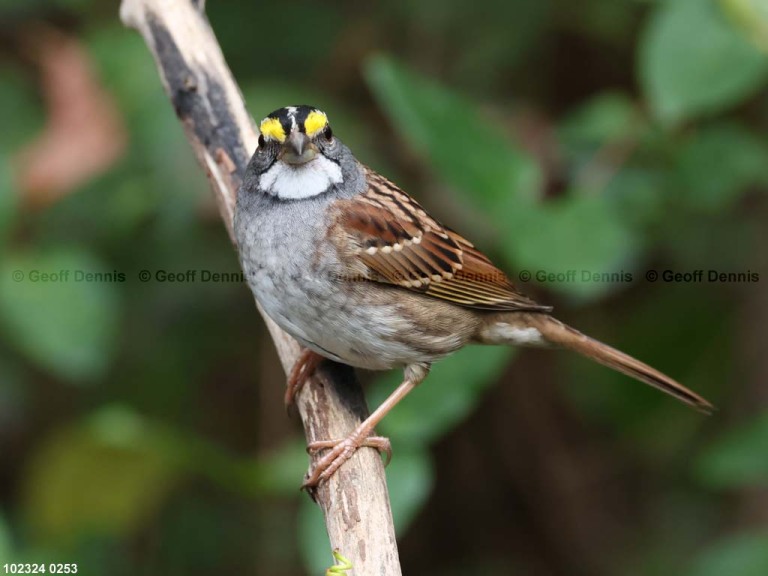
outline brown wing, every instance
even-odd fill
[[[416,202],[400,189],[383,177],[368,169],[366,173],[369,187],[366,192],[352,199],[337,201],[332,207],[334,223],[329,235],[337,247],[342,260],[348,266],[344,273],[373,281],[388,283],[471,308],[491,310],[525,310],[548,311],[549,307],[541,306],[517,291],[505,274],[463,237],[438,223]]]

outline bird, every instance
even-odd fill
[[[315,106],[299,105],[277,109],[260,121],[257,147],[248,163],[237,196],[233,227],[245,280],[267,315],[304,347],[288,378],[286,402],[290,403],[319,362],[326,359],[369,370],[403,369],[403,382],[346,439],[311,442],[307,450],[320,456],[305,477],[303,488],[314,488],[335,473],[360,447],[369,446],[391,454],[388,439],[372,435],[375,427],[393,407],[426,378],[433,363],[470,344],[566,348],[660,390],[707,414],[714,409],[708,401],[658,370],[555,319],[550,306],[542,306],[518,290],[508,276],[468,240],[431,216],[420,204],[399,187],[356,159],[351,150],[334,134],[327,115]]]

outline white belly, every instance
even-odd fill
[[[357,367],[373,370],[385,370],[424,360],[417,352],[396,337],[401,334],[412,332],[414,328],[407,319],[399,318],[391,306],[385,305],[357,307],[348,302],[346,297],[340,290],[329,296],[321,297],[319,292],[325,293],[328,286],[313,286],[307,279],[305,289],[299,289],[294,286],[281,285],[265,275],[260,277],[253,288],[263,308],[278,325],[303,345],[329,358]]]

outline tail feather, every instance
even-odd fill
[[[591,338],[551,317],[546,315],[530,315],[535,327],[541,334],[546,341],[577,352],[602,364],[656,388],[707,414],[713,413],[714,408],[708,401],[666,375],[646,364],[618,350]]]

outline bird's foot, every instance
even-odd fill
[[[342,440],[334,440],[316,441],[308,444],[307,451],[312,455],[321,450],[331,449],[309,471],[302,485],[302,489],[314,489],[323,481],[329,478],[361,447],[371,447],[386,455],[385,466],[389,464],[392,456],[391,444],[388,438],[377,436],[360,437],[353,433],[351,436]]]
[[[309,349],[303,349],[293,366],[289,375],[284,400],[286,410],[290,412],[295,403],[298,394],[308,379],[312,376],[319,365],[324,359],[322,356]]]

